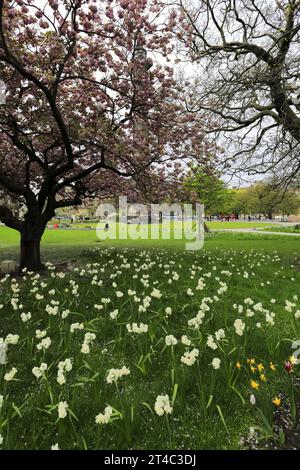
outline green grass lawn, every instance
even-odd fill
[[[212,229],[224,229],[229,228],[227,229],[238,228],[253,228],[276,227],[279,225],[272,223],[272,221],[265,222],[255,221],[237,220],[239,221],[215,221],[207,222],[207,225]],[[71,223],[67,221],[62,221],[54,220],[49,223],[50,226],[52,226],[56,223],[60,225],[66,224],[70,227],[77,228],[87,228],[89,227],[96,228],[97,223],[93,222],[81,222]]]
[[[154,240],[150,239],[138,240],[99,240],[95,230],[54,230],[50,229],[45,231],[42,242],[42,250],[47,260],[54,256],[54,260],[59,259],[63,259],[67,256],[72,258],[80,252],[82,247],[104,247],[108,246],[149,248],[154,247],[158,248],[181,249],[185,248],[185,242],[181,240]],[[291,237],[283,241],[281,235],[266,235],[234,233],[212,233],[205,236],[205,244],[204,249],[227,248],[233,248],[239,250],[246,250],[263,248],[267,250],[278,250],[291,256],[298,253],[300,240]],[[11,257],[17,260],[18,256],[19,235],[16,231],[0,226],[0,260]]]
[[[214,233],[207,236],[203,250],[196,252],[185,251],[183,242],[174,240],[114,241],[97,241],[94,231],[47,231],[43,239],[43,251],[47,261],[77,259],[73,272],[59,273],[50,266],[48,275],[25,274],[18,279],[6,278],[0,282],[0,361],[6,355],[7,363],[0,365],[0,435],[3,449],[48,449],[57,444],[62,449],[241,449],[240,438],[248,435],[250,427],[260,427],[259,438],[264,446],[266,436],[276,440],[277,436],[272,430],[274,411],[281,392],[285,393],[293,410],[299,389],[291,387],[291,377],[299,375],[299,366],[295,364],[293,376],[282,367],[292,353],[292,340],[300,338],[299,261],[299,240],[278,235]],[[0,258],[18,257],[18,238],[13,231],[0,227]],[[251,394],[255,397],[255,405],[250,404]]]
[[[272,224],[272,221],[268,222],[250,221],[251,222],[243,221],[233,221],[225,222],[217,221],[215,222],[211,221],[213,222],[208,222],[207,225],[212,229],[224,229],[255,228],[260,228],[262,229],[266,227],[274,227],[278,226],[276,224]]]
[[[275,228],[275,226],[268,228],[266,228],[267,231],[274,232],[291,233],[296,233],[300,234],[300,224],[296,224],[295,226],[286,227],[276,226]]]

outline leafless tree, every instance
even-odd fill
[[[215,130],[226,148],[223,161],[230,163],[233,171],[240,170],[249,174],[269,174],[281,185],[289,185],[300,172],[300,0],[177,0],[180,11],[177,34],[188,46],[193,62],[197,64],[199,90],[195,105],[211,112],[218,118]]]

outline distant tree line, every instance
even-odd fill
[[[272,180],[257,182],[246,188],[230,189],[225,182],[221,180],[219,176],[214,173],[209,174],[200,170],[191,170],[185,181],[185,188],[187,195],[187,199],[197,200],[205,205],[205,216],[224,215],[224,216],[233,214],[237,217],[250,214],[259,216],[260,215],[269,219],[273,218],[275,214],[279,214],[283,216],[287,216],[298,213],[300,209],[300,194],[292,187],[288,189],[281,189],[275,188]]]

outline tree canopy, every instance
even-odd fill
[[[195,168],[189,173],[184,182],[184,186],[189,196],[198,199],[205,207],[205,214],[208,216],[215,214],[221,214],[230,212],[230,209],[233,198],[233,194],[227,187],[226,183],[220,179],[216,173],[212,172],[207,172],[205,169]]]
[[[177,36],[188,48],[190,57],[198,71],[198,85],[194,109],[200,108],[210,112],[216,119],[214,131],[226,149],[222,163],[230,163],[232,171],[247,174],[268,174],[278,186],[287,187],[296,177],[300,170],[300,62],[299,58],[300,42],[300,0],[200,0],[179,0],[174,14],[178,16],[177,27]]]
[[[40,240],[47,223],[54,215],[56,209],[80,204],[83,197],[96,194],[107,195],[118,192],[137,193],[152,179],[163,182],[171,173],[171,180],[179,176],[181,166],[192,160],[205,163],[209,145],[204,137],[202,113],[189,111],[183,89],[175,81],[173,68],[168,64],[168,57],[172,51],[172,22],[163,12],[163,7],[158,0],[130,0],[96,2],[92,0],[51,0],[44,4],[32,0],[22,1],[0,0],[0,77],[6,85],[6,102],[0,106],[0,191],[1,195],[0,220],[21,233],[21,267],[41,268],[39,248]],[[157,195],[166,188],[162,184],[157,186]],[[16,205],[23,208],[22,216],[15,210]]]
[[[275,189],[272,181],[267,181],[265,182],[259,182],[246,189],[242,194],[242,198],[245,204],[243,209],[246,209],[246,213],[258,214],[262,214],[271,220],[275,213],[280,213],[284,216],[285,215],[297,214],[300,207],[300,198],[294,190],[283,190],[279,191]]]

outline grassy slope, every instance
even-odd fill
[[[182,405],[181,417],[176,434],[176,444],[185,448],[236,448],[239,436],[247,431],[250,422],[249,409],[241,406],[238,397],[225,390],[218,398],[226,420],[230,427],[231,438],[229,442],[223,427],[216,413],[208,419],[199,412],[199,404],[187,400],[190,406]],[[252,262],[257,266],[260,258],[254,254],[262,250],[269,252],[278,250],[286,270],[282,275],[291,277],[290,263],[299,252],[300,242],[297,238],[283,238],[278,235],[268,235],[217,233],[207,237],[204,251],[212,251],[213,255],[203,253],[203,266],[210,270],[213,263],[231,270],[231,265],[235,263],[235,269],[248,269],[249,260],[243,258],[243,255],[222,254],[222,250],[254,252]],[[296,290],[297,283],[292,282],[288,279],[282,284],[282,278],[274,275],[280,264],[275,267],[268,263],[257,268],[257,276],[247,281],[235,274],[230,281],[231,288],[221,310],[216,317],[216,324],[211,326],[212,331],[223,326],[222,316],[227,310],[232,315],[232,305],[242,301],[248,296],[267,304],[272,296],[283,302],[286,298],[291,299]],[[135,242],[98,242],[94,231],[46,231],[43,241],[43,250],[45,257],[52,260],[73,259],[82,254],[86,247],[107,247],[111,245],[122,247],[128,246],[137,247],[183,248],[183,241],[153,241],[147,240]],[[22,448],[22,443],[18,444],[17,436],[25,430],[33,447],[38,444],[48,449],[50,444],[62,439],[50,434],[55,432],[55,428],[42,426],[40,414],[36,411],[34,418],[39,422],[44,434],[33,437],[30,432],[32,412],[25,413],[25,418],[12,427],[9,443],[11,448]],[[83,290],[87,292],[81,297],[80,306],[93,326],[93,304],[99,301],[99,298],[111,289],[109,276],[107,276],[102,294],[100,289],[90,289],[90,278],[84,281]],[[18,235],[12,231],[0,226],[0,259],[12,256],[16,257],[18,252]],[[142,415],[140,436],[145,436],[137,446],[149,448],[160,448],[161,444],[157,440],[155,425],[149,433],[148,425],[157,422],[150,423],[145,409]],[[92,445],[96,429],[88,424],[93,422],[96,408],[92,402],[80,416],[80,429],[84,429],[87,440]],[[135,377],[134,398],[140,402],[150,399],[148,395],[149,378],[138,377],[132,365],[132,381]],[[163,381],[154,375],[151,379],[151,404],[155,397],[155,393],[159,393],[167,387],[171,390],[169,374],[163,377]],[[185,289],[189,286],[189,267],[202,253],[189,253],[183,266],[182,278],[186,283]],[[264,341],[260,339],[250,343],[248,354],[254,353],[262,357],[268,357]],[[168,330],[179,337],[183,333],[186,320],[179,322],[175,316]],[[106,428],[101,438],[107,447],[116,448],[115,434]],[[123,276],[118,282],[119,287],[124,293],[132,282],[131,276]],[[13,399],[19,404],[24,392],[24,384],[21,383]],[[14,326],[9,319],[7,331],[19,332],[20,320]],[[183,292],[177,300],[180,305],[192,302]],[[86,400],[85,393],[78,388],[76,396],[80,402]],[[99,329],[107,335],[107,340],[111,338],[109,323],[106,332],[104,322]],[[151,277],[156,280],[161,278],[162,272],[155,268]],[[130,340],[126,340],[126,351],[132,360]],[[168,363],[156,364],[157,371],[164,371]],[[206,294],[213,295],[215,288],[214,283],[206,281],[212,285]],[[72,448],[73,436],[71,440],[64,436],[66,446]],[[32,381],[30,369],[32,365],[28,358],[28,381]],[[259,282],[268,280],[272,281],[271,285],[262,287]],[[20,366],[20,376],[24,376],[24,360]],[[165,443],[169,436],[161,434],[160,438]],[[90,261],[97,261],[96,255],[90,254]],[[172,294],[161,310],[174,298]],[[283,318],[286,314],[278,311],[278,318]],[[67,305],[71,303],[73,299],[66,298]],[[52,279],[49,283],[49,288],[54,286]],[[55,338],[55,329],[50,335]],[[282,355],[278,350],[278,361]],[[103,404],[96,409],[103,410]],[[119,447],[125,444],[120,440]],[[194,311],[198,304],[194,302]],[[197,262],[202,266],[202,259]],[[16,365],[18,359],[16,348]],[[297,281],[300,274],[296,273]]]
[[[116,299],[112,289],[110,274],[115,274],[124,261],[110,251],[89,254],[90,261],[108,267],[103,278],[103,287],[92,286],[91,281],[93,274],[82,277],[78,274],[70,275],[80,283],[80,296],[77,300],[62,288],[68,286],[68,277],[64,280],[49,278],[46,292],[52,288],[58,289],[60,301],[73,312],[65,327],[58,324],[58,319],[45,313],[44,305],[50,301],[36,302],[28,287],[27,292],[22,288],[21,298],[25,310],[34,312],[35,327],[44,328],[45,324],[54,343],[46,355],[49,364],[58,358],[75,357],[74,372],[67,377],[71,387],[62,390],[55,382],[56,364],[50,374],[55,397],[61,392],[60,398],[66,399],[78,418],[80,424],[75,423],[76,436],[67,421],[59,424],[58,435],[55,423],[56,411],[49,417],[42,410],[49,402],[46,389],[38,388],[31,372],[32,365],[39,364],[40,355],[31,349],[31,341],[24,342],[24,338],[33,335],[15,314],[11,315],[10,309],[2,312],[3,321],[0,331],[3,336],[10,332],[20,333],[23,340],[19,347],[10,347],[10,365],[17,365],[20,382],[10,384],[11,396],[19,407],[24,401],[24,390],[26,390],[26,404],[22,410],[22,419],[12,418],[12,424],[5,435],[7,448],[24,448],[24,442],[18,438],[22,434],[30,448],[49,448],[52,443],[59,442],[61,448],[83,448],[82,435],[91,448],[136,448],[159,449],[168,445],[168,435],[164,420],[154,416],[140,403],[147,402],[152,408],[157,394],[167,392],[171,395],[173,388],[169,350],[162,352],[163,340],[158,344],[158,339],[165,335],[162,325],[178,338],[185,333],[195,336],[194,341],[197,346],[197,333],[187,329],[187,319],[195,316],[204,295],[214,296],[218,287],[213,277],[205,280],[207,286],[205,291],[195,292],[195,299],[186,294],[187,287],[196,286],[197,280],[190,278],[191,266],[195,263],[206,272],[217,266],[216,275],[223,269],[233,271],[233,276],[225,279],[230,287],[223,300],[212,309],[213,316],[208,315],[202,329],[207,334],[227,325],[229,330],[226,334],[228,339],[233,336],[232,325],[236,314],[231,307],[235,303],[243,303],[243,299],[250,297],[268,306],[272,297],[277,299],[278,305],[272,306],[277,315],[272,341],[275,346],[282,337],[290,337],[290,331],[286,312],[281,308],[285,298],[291,299],[297,290],[300,275],[288,266],[284,267],[279,277],[274,274],[280,270],[281,261],[275,260],[273,255],[262,256],[255,248],[254,253],[237,256],[219,251],[197,253],[171,252],[169,260],[174,260],[176,268],[180,274],[180,282],[172,285],[167,283],[168,275],[158,265],[169,261],[165,252],[158,252],[151,255],[155,263],[149,271],[151,283],[159,280],[159,287],[165,294],[161,300],[153,300],[153,306],[147,314],[139,317],[135,304],[125,304],[123,299]],[[239,439],[255,422],[249,406],[249,377],[245,377],[236,385],[247,401],[243,407],[238,395],[226,386],[225,368],[218,371],[213,403],[207,412],[201,411],[198,388],[195,388],[195,369],[187,369],[187,375],[179,388],[174,417],[176,421],[171,420],[174,443],[177,449],[212,449],[237,448]],[[130,365],[131,375],[125,381],[124,403],[136,403],[133,442],[126,443],[121,432],[111,426],[96,428],[94,424],[95,413],[103,410],[106,403],[111,403],[119,409],[122,405],[118,390],[105,386],[103,379],[106,369],[124,364]],[[154,344],[156,353],[145,377],[134,364],[138,362],[146,340],[142,337],[133,339],[124,333],[126,321],[135,321],[137,317],[153,325],[156,337]],[[244,356],[261,358],[266,366],[270,359],[281,364],[288,351],[288,344],[283,341],[278,349],[265,341],[263,330],[253,329]],[[68,336],[69,323],[84,320],[91,331],[96,331],[101,340],[97,348],[93,346],[92,353],[87,359],[92,371],[86,370],[78,353],[83,334],[69,337],[70,344],[65,351],[64,342]],[[118,328],[107,317],[110,306],[105,315],[96,312],[93,305],[109,294],[113,299],[114,308],[119,308],[122,314]],[[211,369],[209,365],[213,357],[221,354],[207,349],[200,365],[206,403],[210,394]],[[137,290],[139,296],[144,289],[140,282],[133,279],[133,272],[120,269],[121,274],[117,279],[118,289],[125,293],[129,287]],[[100,370],[99,378],[85,387],[77,386],[75,394],[72,387],[81,380],[75,376],[89,376]],[[229,248],[235,247],[230,236],[221,239],[217,236],[210,240],[211,246]],[[137,255],[141,257],[138,264],[143,264],[147,255],[129,251],[125,255],[132,267]],[[220,405],[229,430],[229,439],[216,410],[216,404]],[[167,323],[162,320],[165,307],[171,305],[174,313]],[[276,385],[267,385],[268,399],[275,395],[280,387]],[[110,353],[99,364],[100,350],[106,345]],[[241,275],[246,270],[255,271],[255,276],[246,279]],[[180,364],[180,349],[176,348],[176,363]],[[259,240],[252,239],[247,246],[248,250]],[[266,240],[261,240],[255,247],[263,247]],[[135,347],[135,341],[139,341],[141,351]],[[115,259],[113,266],[107,263],[109,259]],[[270,284],[261,285],[261,281],[269,280]],[[125,420],[129,420],[130,412],[128,408]],[[231,359],[234,363],[239,356],[233,355]],[[242,345],[243,339],[237,339],[237,343]],[[263,315],[255,314],[261,320]],[[295,274],[295,282],[290,278]],[[148,338],[146,352],[150,343]],[[230,343],[228,351],[233,350]]]

